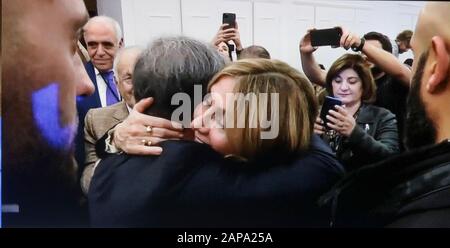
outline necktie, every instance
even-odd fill
[[[107,71],[109,72],[102,73],[102,76],[105,80],[107,85],[106,92],[106,98],[107,106],[114,104],[118,102],[119,102],[119,96],[114,78],[114,72],[112,71]]]

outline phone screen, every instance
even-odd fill
[[[329,113],[329,110],[335,110],[335,107],[333,106],[337,105],[342,106],[342,102],[340,99],[328,96],[327,97],[326,95],[325,100],[320,113],[320,117],[323,121],[324,122],[324,126],[326,129],[330,129],[329,128],[327,125],[327,120],[326,115],[330,114]]]
[[[223,13],[223,19],[222,23],[225,24],[225,23],[230,24],[223,29],[235,28],[236,14],[232,13]]]
[[[340,44],[340,37],[341,39],[342,32],[340,28],[332,28],[330,29],[323,29],[313,30],[310,32],[311,38],[311,44],[313,47],[320,46],[334,46],[338,47]]]

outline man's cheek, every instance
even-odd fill
[[[59,96],[60,92],[59,83],[54,82],[43,88],[32,93],[32,100],[33,118],[40,133],[48,143],[51,146],[55,149],[62,150],[69,150],[72,146],[72,145],[77,127],[77,123],[71,123],[65,126],[61,126],[61,114],[59,111]]]

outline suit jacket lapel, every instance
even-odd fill
[[[121,122],[122,121],[129,115],[128,109],[126,105],[125,101],[121,101],[116,111],[114,112],[112,117],[117,120]]]
[[[101,103],[99,94],[98,89],[96,78],[97,76],[95,72],[94,65],[91,63],[93,62],[89,62],[85,64],[85,67],[88,74],[93,83],[94,83],[95,91],[92,95],[85,98],[85,106],[86,104],[89,108],[94,108],[101,107]]]

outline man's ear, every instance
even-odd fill
[[[450,64],[450,51],[447,51],[445,42],[443,38],[439,36],[435,36],[431,38],[432,44],[431,49],[435,56],[435,60],[432,65],[430,77],[426,83],[426,89],[432,94],[440,85],[441,87],[441,83],[445,84],[444,80],[449,76],[447,75]]]

